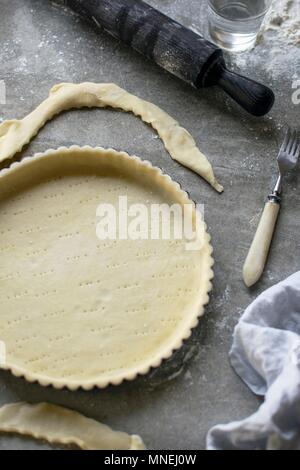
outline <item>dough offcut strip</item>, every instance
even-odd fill
[[[75,411],[58,406],[46,403],[42,403],[33,405],[22,402],[3,406],[0,410],[0,432],[15,433],[30,436],[36,439],[42,439],[52,443],[67,445],[73,444],[84,450],[143,450],[145,447],[140,437],[135,435],[131,436],[123,432],[114,431],[107,426],[84,416]]]
[[[99,84],[86,82],[81,84],[63,83],[54,86],[51,90],[48,98],[44,101],[33,111],[21,120],[6,120],[0,126],[0,161],[11,158],[26,145],[53,116],[61,112],[72,108],[89,107],[97,107],[102,108],[107,107],[118,108],[127,112],[131,112],[153,127],[159,135],[172,158],[201,176],[215,189],[219,192],[223,192],[223,187],[217,182],[211,165],[203,153],[198,149],[192,136],[169,115],[158,107],[131,94],[114,84],[107,83]]]

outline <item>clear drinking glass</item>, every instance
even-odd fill
[[[243,51],[253,46],[265,16],[273,0],[208,0],[208,8],[209,30],[212,39],[218,46],[231,51]]]

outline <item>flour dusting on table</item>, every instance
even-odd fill
[[[265,23],[264,31],[276,31],[280,35],[287,39],[288,39],[289,43],[300,46],[300,4],[299,0],[273,0],[272,6]]]

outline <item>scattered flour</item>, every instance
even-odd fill
[[[255,69],[259,63],[261,67],[261,57],[265,55],[267,59],[264,64],[265,69],[269,75],[270,87],[274,84],[273,82],[283,76],[288,70],[290,79],[299,77],[299,63],[298,56],[300,44],[300,0],[273,0],[272,5],[263,25],[255,46],[254,52],[251,50],[236,54],[230,54],[231,65],[237,66],[240,70],[251,69]]]
[[[300,0],[273,0],[272,6],[265,23],[264,31],[276,31],[280,35],[288,40],[288,42],[295,45],[300,46]]]

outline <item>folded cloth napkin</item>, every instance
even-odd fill
[[[207,450],[245,450],[249,449],[278,450],[300,450],[300,271],[262,293],[245,311],[234,331],[233,345],[230,354],[230,361],[236,372],[254,393],[266,397],[256,413],[243,420],[224,425],[217,425],[210,430],[207,437]]]

